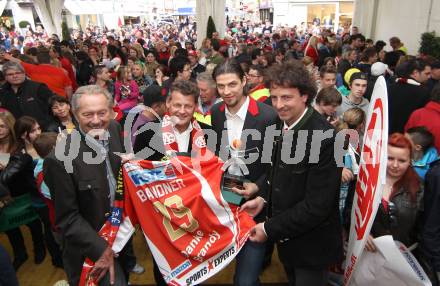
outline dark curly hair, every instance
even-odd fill
[[[279,64],[275,64],[270,67],[267,71],[265,76],[266,82],[266,86],[273,88],[277,86],[287,88],[297,88],[302,96],[305,95],[309,95],[306,104],[310,106],[317,92],[316,84],[309,73],[301,62],[296,60],[292,60]]]

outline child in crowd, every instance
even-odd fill
[[[412,164],[416,172],[423,181],[426,174],[430,167],[430,163],[440,158],[434,145],[434,137],[432,133],[428,131],[425,127],[420,126],[418,127],[414,127],[407,130],[406,135],[413,143],[413,153]]]
[[[56,144],[58,134],[54,132],[44,132],[37,137],[33,143],[33,145],[37,153],[40,157],[38,160],[34,170],[34,176],[36,180],[38,190],[49,210],[49,217],[53,231],[55,232],[54,206],[51,197],[49,190],[43,179],[43,165],[44,159],[54,148]]]
[[[342,224],[349,223],[351,222],[343,222],[345,208],[348,193],[350,188],[355,188],[357,175],[359,170],[360,150],[361,150],[360,146],[361,142],[359,142],[358,146],[353,146],[350,142],[346,142],[347,146],[347,152],[344,156],[344,167],[342,173],[342,179],[340,191],[340,202],[339,204],[340,208],[341,220]],[[340,131],[346,129],[352,129],[359,134],[359,141],[365,125],[366,115],[362,109],[355,107],[345,111],[342,117],[342,122],[339,124],[338,129]]]
[[[117,79],[115,83],[115,100],[120,109],[126,114],[132,108],[137,105],[139,98],[139,88],[136,82],[132,78],[129,68],[125,66],[121,66],[117,72]]]
[[[337,126],[339,123],[339,119],[336,115],[336,111],[337,107],[341,105],[342,101],[342,95],[333,87],[329,86],[321,89],[318,93],[316,97],[315,102],[313,106],[320,114],[326,118],[328,122],[334,126]]]

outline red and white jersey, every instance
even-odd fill
[[[197,161],[193,158],[178,156],[170,161],[139,161],[127,163],[123,166],[123,171],[125,187],[125,204],[124,209],[126,216],[120,228],[113,249],[118,252],[134,230],[133,225],[140,224],[150,249],[161,272],[169,285],[192,285],[201,283],[221,270],[234,259],[247,239],[250,230],[255,224],[251,217],[245,212],[240,212],[238,206],[229,204],[222,198],[220,188],[223,172],[221,168],[223,164],[216,156],[206,161]]]

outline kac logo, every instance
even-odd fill
[[[164,132],[163,135],[163,141],[165,145],[168,145],[175,142],[176,138],[175,140],[175,135],[172,133],[168,132]]]

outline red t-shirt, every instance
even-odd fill
[[[41,64],[37,65],[21,62],[21,63],[25,70],[27,75],[34,81],[44,83],[48,86],[50,90],[59,95],[65,97],[67,97],[65,90],[66,87],[72,86],[72,83],[68,76],[66,71],[62,68],[55,67],[49,64]]]
[[[66,70],[71,81],[73,90],[74,91],[76,90],[78,86],[77,86],[75,74],[71,63],[69,59],[62,57],[60,58],[59,58],[62,68]]]

